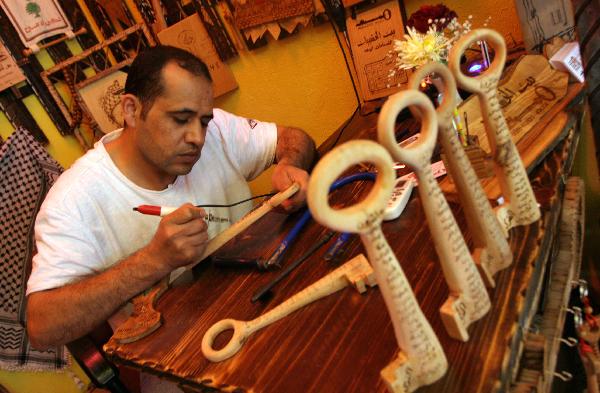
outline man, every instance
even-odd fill
[[[160,45],[141,53],[131,65],[121,102],[125,128],[108,134],[61,176],[49,193],[40,210],[35,227],[38,254],[34,257],[32,273],[28,283],[27,329],[33,346],[40,348],[64,344],[84,335],[109,318],[113,327],[121,323],[126,315],[121,312],[114,315],[128,300],[151,286],[174,269],[198,261],[209,239],[243,216],[251,206],[250,202],[241,207],[210,209],[210,216],[219,218],[208,223],[203,218],[208,212],[191,204],[231,204],[251,196],[246,181],[255,177],[276,161],[272,182],[274,189],[282,191],[297,181],[302,189],[282,205],[287,210],[294,210],[304,203],[309,167],[315,156],[314,142],[302,131],[241,118],[213,108],[213,94],[208,69],[200,60],[184,50]],[[140,204],[181,207],[163,218],[138,214],[131,209]]]

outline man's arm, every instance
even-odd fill
[[[276,166],[272,176],[272,183],[275,189],[281,191],[286,189],[296,181],[300,186],[300,190],[291,198],[283,202],[281,206],[287,211],[293,211],[304,205],[306,198],[306,190],[309,176],[307,172],[315,160],[316,154],[315,144],[311,137],[301,130],[297,128],[277,126]]]
[[[208,239],[206,222],[202,218],[205,214],[203,210],[186,204],[168,216],[163,217],[153,238],[149,244],[102,273],[62,287],[33,293],[28,296],[27,315],[27,328],[29,337],[33,347],[41,349],[64,344],[87,334],[117,311],[123,304],[136,295],[151,286],[174,269],[199,260],[203,253]]]

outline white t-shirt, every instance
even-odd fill
[[[161,217],[142,215],[132,208],[142,204],[176,207],[188,202],[195,204],[229,204],[251,197],[247,181],[256,177],[274,162],[277,139],[276,125],[239,117],[214,108],[214,119],[209,123],[201,157],[188,175],[177,177],[175,182],[162,191],[147,190],[136,185],[123,175],[115,165],[104,147],[104,143],[119,137],[122,129],[106,135],[68,170],[64,172],[50,190],[36,219],[35,234],[37,249],[26,294],[59,287],[87,276],[99,273],[148,244],[157,228]],[[208,235],[212,238],[248,212],[253,203],[248,202],[232,208],[205,208],[206,212],[218,219],[208,222]]]

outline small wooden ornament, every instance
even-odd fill
[[[447,360],[439,341],[419,306],[403,271],[381,230],[381,224],[385,207],[392,193],[395,182],[395,173],[392,160],[386,150],[377,143],[367,140],[354,140],[339,146],[324,156],[316,166],[310,178],[307,196],[308,205],[315,220],[328,227],[341,232],[359,233],[365,247],[393,325],[395,334],[400,350],[398,357],[381,371],[381,375],[391,392],[411,392],[424,385],[429,385],[442,377],[448,368]],[[328,198],[330,187],[337,178],[350,166],[365,162],[375,163],[378,173],[375,183],[364,200],[350,207],[334,210],[329,204]]]
[[[281,319],[295,311],[313,302],[338,291],[350,285],[354,286],[361,294],[367,290],[366,285],[373,287],[376,283],[372,268],[364,256],[360,254],[351,260],[266,313],[251,321],[241,321],[233,319],[220,320],[209,328],[203,336],[201,347],[204,357],[213,362],[219,362],[229,358],[237,353],[251,334]],[[229,342],[221,349],[215,350],[212,346],[217,336],[227,330],[233,330],[233,334]]]
[[[477,94],[482,110],[484,123],[491,148],[497,177],[506,203],[499,210],[506,210],[497,214],[502,218],[501,223],[507,231],[514,226],[527,225],[536,221],[540,218],[541,214],[524,166],[517,149],[513,141],[500,105],[497,90],[506,59],[506,45],[501,35],[492,29],[478,29],[472,31],[459,39],[452,47],[449,56],[448,65],[460,87],[470,92]],[[468,77],[463,74],[460,68],[460,60],[466,50],[474,43],[483,40],[490,44],[494,51],[494,60],[485,72],[476,77]]]
[[[438,124],[436,112],[429,98],[418,90],[406,90],[390,96],[382,108],[378,121],[378,138],[381,144],[386,147],[394,159],[410,166],[418,178],[420,197],[446,281],[450,290],[450,296],[441,308],[441,316],[449,336],[464,341],[469,339],[467,329],[470,324],[484,316],[491,307],[490,299],[484,284],[462,235],[441,190],[432,173],[430,160],[437,140]],[[401,148],[396,141],[394,130],[396,118],[401,111],[412,106],[412,111],[418,111],[421,122],[421,137],[409,147]]]
[[[427,75],[435,74],[443,85],[442,95],[443,99],[436,111],[439,131],[438,138],[446,155],[447,169],[450,173],[456,186],[461,203],[466,216],[470,231],[474,238],[475,248],[473,258],[479,267],[483,277],[488,285],[495,286],[493,277],[495,273],[509,266],[512,262],[512,253],[509,245],[478,178],[452,124],[453,113],[457,104],[455,96],[456,84],[454,77],[446,66],[440,63],[431,62],[416,70],[408,82],[408,87],[417,91],[421,82]],[[414,114],[419,115],[416,110]]]

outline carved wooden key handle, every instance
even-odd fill
[[[492,29],[477,29],[460,38],[452,47],[448,61],[448,65],[454,75],[459,86],[468,91],[477,94],[482,111],[485,126],[493,157],[495,170],[505,200],[505,204],[498,210],[498,215],[506,230],[515,226],[531,224],[539,219],[541,214],[531,187],[525,168],[513,141],[499,102],[497,88],[504,66],[506,58],[506,45],[501,35]],[[461,72],[460,65],[460,60],[465,51],[474,43],[482,40],[488,42],[494,50],[494,59],[489,68],[477,77],[468,77]]]
[[[203,337],[201,348],[206,358],[214,362],[218,362],[227,359],[239,351],[243,344],[251,334],[275,322],[310,303],[340,290],[351,284],[361,293],[366,292],[366,285],[372,286],[376,285],[372,269],[365,257],[361,254],[296,294],[270,311],[251,321],[241,321],[233,319],[225,319],[216,323],[207,330]],[[228,343],[222,348],[218,350],[213,349],[212,345],[219,334],[228,330],[233,330],[233,334]]]
[[[378,121],[378,140],[388,149],[395,160],[405,163],[412,167],[419,181],[419,192],[421,200],[444,275],[450,291],[450,296],[440,309],[442,320],[450,336],[466,342],[469,337],[467,330],[468,326],[485,315],[491,306],[490,299],[484,284],[458,226],[443,194],[432,173],[430,162],[436,142],[438,129],[437,117],[433,105],[425,94],[415,90],[406,90],[390,96],[382,108]],[[418,111],[421,122],[421,136],[417,142],[405,148],[401,148],[396,141],[394,130],[397,116],[402,110],[412,106],[413,111]]]
[[[309,181],[307,197],[309,207],[314,218],[324,225],[341,232],[359,233],[367,251],[393,325],[396,339],[400,348],[399,356],[381,371],[381,375],[390,390],[394,392],[412,392],[421,386],[431,384],[443,376],[447,369],[447,361],[439,341],[421,310],[409,284],[394,254],[386,240],[381,229],[381,224],[385,207],[394,187],[395,177],[392,159],[385,149],[377,143],[366,140],[355,140],[344,144],[329,152],[316,166]],[[366,198],[357,204],[335,211],[329,204],[328,198],[330,186],[350,166],[368,161],[376,165],[378,173],[375,183]]]
[[[447,157],[448,170],[451,174],[463,206],[469,227],[475,243],[473,258],[479,266],[486,283],[491,286],[495,285],[493,277],[496,272],[509,266],[512,261],[512,252],[485,193],[452,125],[453,113],[457,105],[456,94],[456,82],[450,70],[444,64],[431,62],[416,70],[409,80],[408,87],[417,91],[422,80],[430,74],[434,74],[443,84],[442,101],[436,111],[438,121],[439,133],[438,138]],[[419,116],[419,111],[413,111],[414,115]]]

